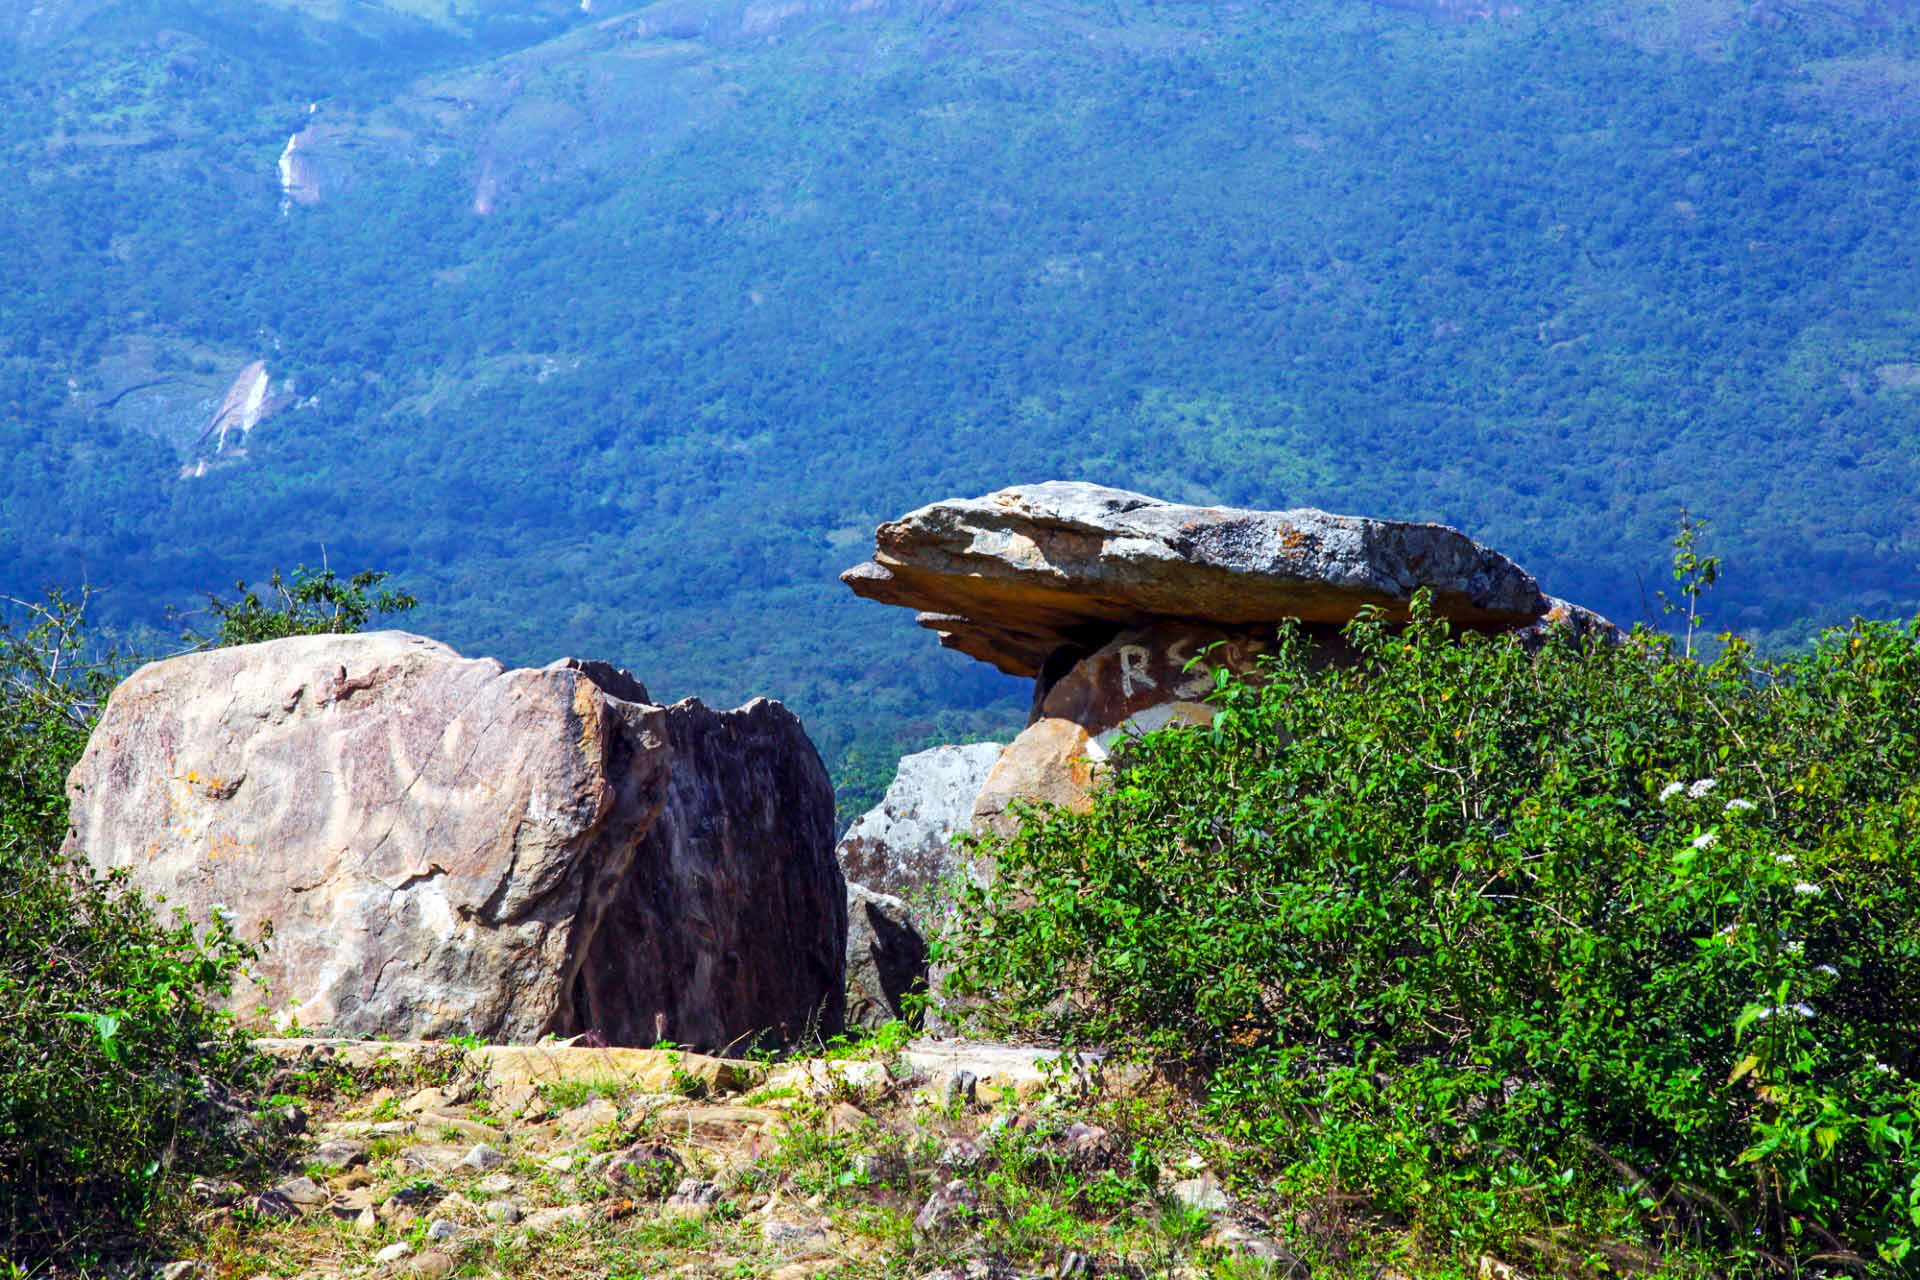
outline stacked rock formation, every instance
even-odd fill
[[[591,1031],[610,1044],[649,1045],[663,1038],[707,1049],[840,1027],[846,921],[845,885],[832,854],[832,787],[797,718],[763,699],[728,713],[691,701],[657,707],[637,679],[602,663],[565,660],[540,670],[509,670],[414,635],[387,633],[301,637],[181,657],[144,667],[117,688],[70,783],[74,848],[204,922],[223,914],[246,936],[270,923],[273,940],[237,1004],[360,1035],[429,1038],[465,1033],[504,1043]]]
[[[1328,514],[1317,510],[1264,511],[1183,505],[1086,483],[1052,482],[934,503],[879,527],[874,558],[841,575],[857,595],[915,609],[944,645],[1036,682],[1029,725],[998,758],[972,799],[972,828],[1005,832],[1015,799],[1081,808],[1117,739],[1173,723],[1209,723],[1213,712],[1205,699],[1220,669],[1248,673],[1285,620],[1304,624],[1324,661],[1345,659],[1339,629],[1366,607],[1404,621],[1417,591],[1431,590],[1434,614],[1462,628],[1513,634],[1532,645],[1561,630],[1575,638],[1613,638],[1620,634],[1605,618],[1544,594],[1533,577],[1506,557],[1445,526]],[[872,866],[918,859],[933,878],[959,869],[954,855],[890,854],[869,842],[841,851],[852,880]]]
[[[971,827],[974,800],[1004,748],[998,742],[942,747],[904,757],[881,803],[851,826],[835,851],[848,881],[847,989],[846,1020],[852,1026],[873,1026],[906,1013],[905,996],[927,990],[928,949],[917,922],[957,864],[951,840]]]

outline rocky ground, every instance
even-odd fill
[[[1090,1059],[1062,1066],[1041,1052],[952,1043],[902,1043],[884,1036],[858,1055],[759,1065],[656,1050],[283,1040],[267,1046],[280,1061],[273,1114],[299,1134],[280,1170],[256,1185],[200,1183],[199,1245],[161,1271],[163,1276],[443,1277],[448,1276],[931,1277],[1287,1275],[1307,1271],[1276,1228],[1230,1198],[1207,1170],[1204,1152],[1169,1146],[1177,1109],[1139,1078],[1116,1079]]]

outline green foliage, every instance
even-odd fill
[[[631,664],[662,697],[778,695],[805,716],[855,813],[905,748],[1017,730],[1026,691],[981,665],[934,648],[903,613],[853,603],[832,576],[869,552],[875,524],[937,497],[1068,475],[1178,498],[1448,520],[1521,561],[1556,593],[1624,620],[1641,616],[1661,572],[1667,520],[1685,493],[1749,572],[1723,595],[1715,622],[1755,639],[1800,636],[1851,611],[1902,616],[1920,602],[1920,537],[1906,514],[1920,483],[1920,143],[1899,78],[1920,63],[1911,5],[1860,22],[1833,4],[1714,28],[1725,6],[1549,2],[1491,22],[1431,23],[1389,4],[1226,5],[1128,0],[821,12],[735,44],[735,0],[691,0],[685,23],[613,53],[595,15],[570,36],[507,56],[366,24],[374,6],[266,6],[223,0],[118,0],[70,39],[22,47],[0,86],[0,584],[95,580],[117,622],[155,624],[199,589],[335,548],[431,597],[419,625],[458,647],[536,663],[570,651]],[[257,358],[299,398],[226,453],[196,443],[212,397]],[[325,198],[282,213],[272,167],[290,132],[314,123]],[[475,217],[473,175],[501,168],[495,212]],[[216,368],[204,388],[144,352]],[[142,406],[179,392],[172,419]]]
[[[12,602],[17,616],[0,620],[0,882],[7,890],[0,898],[0,1236],[18,1259],[99,1248],[151,1220],[192,1172],[218,1169],[244,1156],[244,1134],[231,1126],[240,1094],[257,1075],[256,1061],[217,1005],[255,952],[221,918],[205,929],[157,915],[119,876],[102,878],[60,851],[66,828],[65,774],[77,758],[118,664],[87,649],[83,604],[55,598],[43,604]]]
[[[1347,630],[1357,662],[1316,671],[1295,632],[1253,683],[1224,681],[1211,730],[1163,730],[1136,744],[1088,814],[1031,813],[1014,838],[981,847],[1000,867],[992,886],[968,888],[967,920],[944,945],[957,966],[951,991],[998,994],[978,1015],[985,1024],[1129,1046],[1191,1074],[1245,1166],[1295,1189],[1358,1193],[1444,1249],[1532,1250],[1553,1267],[1605,1240],[1704,1242],[1729,1265],[1858,1266],[1890,1275],[1910,1260],[1920,1209],[1913,1154],[1920,1071],[1920,625],[1854,621],[1797,658],[1764,663],[1736,638],[1705,664],[1662,637],[1588,649],[1455,635],[1422,608],[1404,629],[1364,617]]]
[[[396,615],[412,610],[419,603],[412,595],[380,586],[391,576],[383,572],[363,571],[342,582],[332,569],[312,570],[300,564],[287,579],[276,569],[270,575],[267,601],[244,583],[235,584],[240,596],[231,602],[209,594],[208,610],[218,620],[218,630],[212,637],[188,637],[216,647],[252,643],[298,635],[358,632],[374,617]]]

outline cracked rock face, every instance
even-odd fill
[[[686,985],[723,1004],[715,992],[755,985],[764,970],[800,971],[839,994],[833,964],[844,944],[843,886],[830,849],[832,793],[798,722],[781,708],[787,749],[807,756],[818,775],[774,784],[747,758],[736,767],[683,741],[728,718],[696,703],[653,707],[639,681],[604,664],[566,660],[543,669],[510,670],[414,635],[381,633],[294,638],[176,658],[144,667],[117,688],[70,782],[73,848],[203,922],[220,911],[250,938],[270,923],[273,936],[237,1006],[294,1013],[303,1025],[410,1038],[469,1034],[508,1042],[593,1029],[612,1044],[655,1040],[653,1010],[642,1025],[589,1027],[579,1006],[588,981]],[[813,879],[829,908],[743,952],[703,898],[668,972],[593,972],[661,963],[640,937],[612,947],[603,927],[626,898],[654,898],[646,929],[673,919],[701,859],[725,863],[728,891],[794,905],[788,881]],[[664,811],[676,805],[679,825],[710,833],[681,847],[682,866],[636,885],[635,860]],[[710,815],[753,807],[794,812],[730,843],[738,829]],[[726,1024],[726,1016],[771,1017],[767,1005],[745,1000],[709,1025],[729,1038],[762,1028]],[[781,979],[795,1023],[827,996]],[[829,956],[824,972],[787,954],[795,946]],[[687,795],[689,770],[706,780]]]
[[[1527,626],[1551,608],[1534,579],[1506,557],[1445,526],[1330,514],[1312,509],[1271,511],[1189,506],[1082,482],[1050,482],[1002,490],[980,498],[938,501],[879,527],[874,559],[841,575],[857,595],[921,611],[921,624],[940,632],[942,643],[1019,676],[1038,676],[1050,656],[1063,647],[1097,648],[1119,630],[1170,617],[1236,627],[1295,619],[1311,623],[1344,623],[1366,605],[1402,619],[1416,590],[1432,588],[1436,614],[1467,626],[1500,630]]]

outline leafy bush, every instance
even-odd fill
[[[1399,629],[1365,617],[1347,629],[1358,663],[1319,671],[1292,630],[1252,683],[1221,678],[1211,730],[1167,729],[1140,740],[1087,814],[1031,812],[1015,836],[979,847],[999,865],[992,885],[965,889],[964,922],[942,945],[956,965],[950,992],[999,996],[976,1014],[992,1031],[1016,1029],[1133,1048],[1193,1076],[1223,1132],[1283,1190],[1356,1192],[1442,1248],[1529,1250],[1558,1273],[1603,1249],[1688,1241],[1730,1263],[1900,1270],[1920,1233],[1920,1174],[1912,1158],[1920,1069],[1920,624],[1859,623],[1826,633],[1806,655],[1770,665],[1735,639],[1709,664],[1645,633],[1627,645],[1526,650],[1511,641],[1452,632],[1422,607]]]
[[[103,879],[58,852],[66,831],[65,775],[85,745],[87,730],[120,665],[110,655],[92,654],[85,641],[83,606],[56,598],[41,606],[15,602],[15,626],[0,618],[0,886],[0,1160],[0,1236],[15,1257],[99,1248],[147,1219],[190,1170],[219,1169],[238,1155],[233,1098],[255,1075],[254,1059],[218,1004],[252,953],[224,921],[207,930],[161,919],[119,879]]]
[[[383,587],[390,574],[365,570],[342,581],[332,569],[312,570],[301,564],[286,578],[276,569],[270,574],[267,599],[243,583],[236,584],[237,598],[231,601],[209,594],[208,609],[220,625],[210,638],[190,633],[188,639],[216,647],[252,643],[298,635],[356,632],[377,616],[402,614],[419,604],[413,595]]]
[[[165,1210],[188,1175],[222,1170],[248,1158],[252,1129],[242,1106],[262,1066],[222,1006],[255,950],[222,918],[198,929],[178,913],[162,919],[120,875],[103,878],[61,851],[68,825],[64,782],[126,660],[88,641],[84,605],[55,596],[43,604],[9,600],[10,614],[0,614],[0,882],[7,890],[0,898],[0,1240],[26,1255],[98,1249]],[[236,602],[209,601],[220,631],[202,643],[233,644],[297,634],[356,630],[374,615],[411,609],[412,597],[379,588],[387,575],[367,571],[340,582],[332,572],[300,569],[288,581],[273,573],[269,602],[246,590]]]

